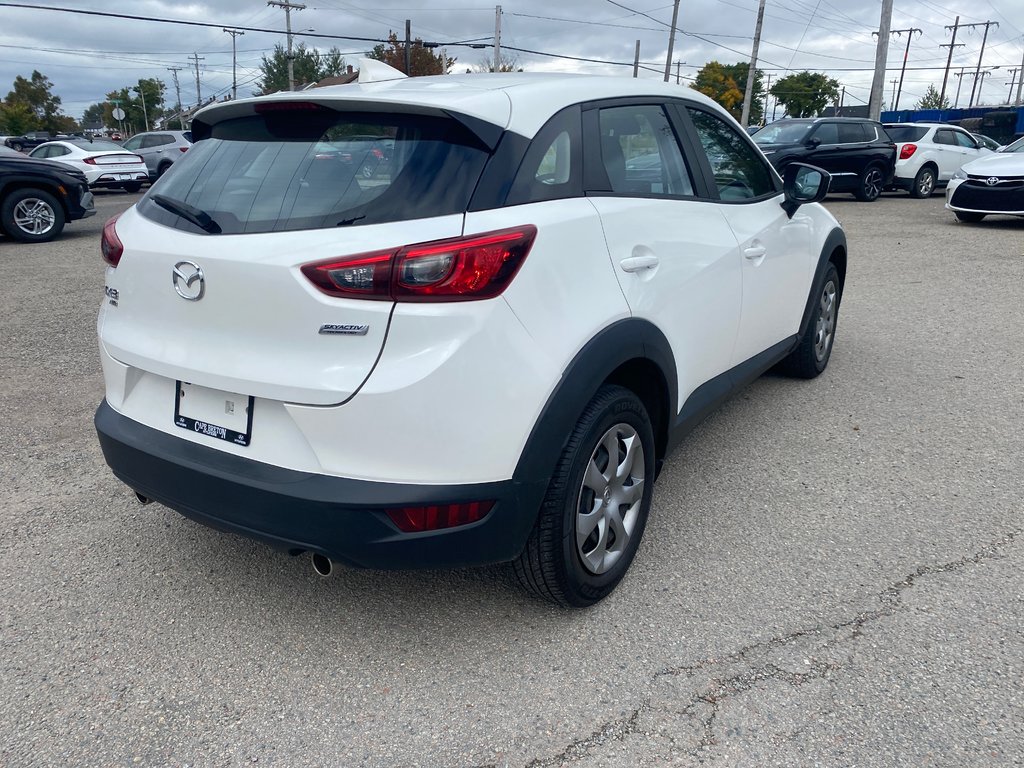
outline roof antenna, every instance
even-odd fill
[[[357,82],[361,84],[395,80],[408,78],[406,74],[397,69],[392,67],[385,63],[378,60],[366,58],[359,59],[359,76]]]

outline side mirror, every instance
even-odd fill
[[[811,137],[806,143],[805,141],[805,146],[811,149],[815,149],[822,143],[820,138],[815,137]]]
[[[784,200],[781,205],[791,219],[801,204],[819,202],[826,197],[832,177],[827,172],[814,166],[802,163],[791,163],[784,169],[783,182]]]

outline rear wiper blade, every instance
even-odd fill
[[[338,222],[337,222],[336,226],[340,227],[345,226],[349,226],[360,220],[366,218],[366,214],[362,215],[344,219]]]
[[[154,203],[168,211],[184,218],[210,234],[220,234],[222,230],[215,220],[207,213],[184,202],[158,194],[154,194],[150,196]]]

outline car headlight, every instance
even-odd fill
[[[952,179],[955,180],[965,180],[968,178],[968,174],[961,167],[953,174]]]

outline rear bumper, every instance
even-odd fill
[[[206,525],[252,538],[291,552],[311,551],[350,565],[379,569],[459,567],[512,560],[522,551],[536,517],[538,488],[509,481],[463,485],[416,485],[358,480],[290,470],[266,464],[176,438],[119,415],[104,400],[95,414],[95,424],[104,457],[116,476],[136,491]],[[445,530],[413,534],[403,533],[387,518],[386,510],[394,507],[494,500],[491,512],[480,522]]]

